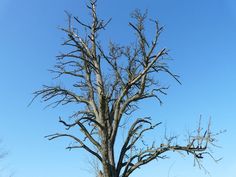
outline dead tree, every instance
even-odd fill
[[[66,39],[62,45],[67,49],[57,57],[57,63],[52,71],[59,78],[73,78],[74,82],[72,85],[62,86],[58,85],[54,86],[45,86],[40,90],[35,92],[35,98],[39,96],[51,106],[65,105],[74,104],[79,105],[79,109],[67,120],[60,118],[59,122],[63,124],[68,131],[65,133],[58,133],[47,136],[49,140],[66,137],[72,140],[74,143],[66,148],[71,149],[82,148],[97,159],[101,164],[102,169],[99,171],[98,176],[107,177],[128,177],[137,169],[155,159],[165,158],[165,152],[172,151],[185,152],[190,155],[201,165],[201,160],[206,155],[211,155],[207,148],[215,141],[214,136],[211,132],[209,126],[205,131],[199,126],[196,135],[189,135],[189,139],[183,145],[175,143],[175,137],[167,137],[165,142],[161,144],[155,144],[140,146],[144,133],[150,131],[157,127],[161,123],[153,124],[151,117],[133,118],[128,121],[133,122],[129,127],[126,138],[121,146],[116,146],[117,136],[120,132],[123,119],[128,115],[132,118],[132,113],[138,109],[137,104],[140,100],[147,100],[153,98],[161,103],[160,94],[166,94],[167,87],[163,87],[160,83],[158,77],[160,73],[167,74],[178,82],[178,76],[172,73],[169,69],[166,60],[169,57],[167,48],[159,49],[158,43],[159,37],[163,29],[156,20],[149,20],[155,29],[155,33],[152,39],[148,39],[145,34],[145,24],[147,21],[147,13],[142,13],[136,9],[132,14],[132,20],[129,25],[135,33],[136,41],[131,44],[123,46],[110,42],[109,47],[104,49],[98,34],[106,28],[110,20],[106,21],[100,19],[96,12],[96,0],[90,0],[89,5],[87,7],[91,15],[91,22],[84,22],[68,13],[68,26],[65,28],[60,28],[66,35]],[[80,128],[81,135],[79,137],[69,133],[69,130],[77,127]],[[84,138],[80,138],[83,134]]]

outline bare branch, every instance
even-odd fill
[[[78,120],[73,124],[68,124],[60,118],[59,122],[65,125],[66,127],[70,128],[76,125],[78,125],[81,129],[81,130],[84,134],[90,141],[92,143],[99,149],[101,149],[101,145],[94,139],[90,133],[82,123],[80,121],[83,119]],[[97,122],[98,121],[93,120],[95,121],[92,121],[97,123],[97,125],[98,125],[102,126],[98,123]],[[87,117],[86,119],[88,119]]]
[[[50,140],[51,140],[62,137],[68,137],[74,140],[80,144],[80,146],[72,146],[72,147],[70,146],[66,148],[68,149],[78,148],[82,148],[84,149],[96,157],[102,162],[102,157],[97,153],[84,144],[83,141],[76,137],[72,135],[68,134],[64,134],[56,133],[57,134],[54,134],[50,135],[44,137],[49,139]]]

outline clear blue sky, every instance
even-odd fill
[[[205,165],[210,172],[212,177],[234,177],[236,173],[235,146],[236,131],[235,127],[236,123],[236,34],[236,0],[200,0],[196,1],[190,0],[167,0],[129,1],[121,0],[117,1],[105,0],[99,0],[99,11],[102,17],[107,18],[112,17],[113,19],[107,31],[103,36],[105,40],[113,39],[123,44],[130,39],[129,28],[127,24],[130,12],[136,8],[148,9],[150,17],[159,19],[160,23],[165,26],[165,30],[161,38],[160,45],[170,49],[170,54],[174,60],[170,62],[171,69],[181,76],[182,86],[170,80],[162,82],[171,85],[162,107],[147,102],[143,104],[140,114],[148,114],[158,121],[163,121],[170,133],[182,134],[195,126],[201,113],[205,124],[211,116],[214,130],[228,129],[226,134],[220,135],[218,144],[223,148],[213,150],[216,157],[224,157],[217,165],[211,160],[206,160]],[[1,162],[2,166],[6,167],[5,174],[14,171],[16,177],[79,177],[83,176],[92,177],[91,170],[88,164],[88,157],[82,152],[72,151],[70,152],[64,149],[68,142],[63,140],[50,142],[43,138],[45,135],[59,131],[64,129],[57,123],[59,115],[66,115],[70,110],[66,108],[50,109],[43,110],[45,105],[37,101],[31,106],[27,107],[32,97],[32,92],[40,88],[42,84],[52,84],[51,75],[47,70],[51,68],[55,62],[55,57],[62,48],[60,44],[64,35],[56,27],[66,25],[64,10],[69,11],[85,20],[87,16],[83,0],[0,0],[0,82],[0,137],[3,141],[2,147],[9,152],[9,156]],[[193,166],[192,159],[170,154],[170,159],[153,163],[139,171],[141,173],[133,175],[138,177],[145,176],[178,177],[188,176],[192,177],[207,176],[204,172]]]

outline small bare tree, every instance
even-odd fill
[[[201,159],[206,155],[212,155],[208,150],[209,145],[215,142],[214,136],[211,132],[209,127],[204,131],[200,125],[194,135],[189,135],[186,143],[182,145],[178,144],[174,141],[175,137],[165,137],[166,141],[161,144],[152,143],[150,146],[144,143],[142,147],[144,133],[156,128],[161,123],[153,124],[150,117],[132,119],[133,123],[127,125],[128,129],[126,137],[122,145],[116,146],[117,138],[122,127],[122,121],[138,109],[137,104],[140,100],[146,100],[154,97],[161,104],[160,94],[166,94],[167,87],[161,86],[158,80],[160,72],[166,74],[179,82],[178,76],[172,73],[165,62],[168,55],[168,49],[158,49],[157,43],[163,28],[159,26],[158,21],[152,19],[150,22],[155,28],[155,33],[153,39],[149,40],[145,34],[145,24],[147,20],[147,13],[142,13],[138,10],[134,11],[131,16],[133,20],[129,24],[136,35],[136,42],[123,46],[110,42],[108,49],[104,49],[98,34],[105,29],[110,20],[106,22],[98,17],[96,10],[96,0],[90,0],[87,7],[90,12],[92,21],[86,23],[68,13],[68,28],[60,28],[67,36],[63,44],[66,48],[66,51],[58,56],[57,63],[52,71],[58,77],[67,77],[74,78],[74,83],[65,87],[59,85],[53,86],[45,86],[40,90],[35,92],[35,97],[41,96],[44,102],[50,101],[49,106],[76,104],[80,105],[79,110],[74,113],[68,121],[60,118],[59,122],[63,124],[68,132],[64,133],[58,133],[47,136],[49,140],[51,140],[62,137],[66,137],[72,139],[74,143],[66,148],[71,149],[82,148],[97,159],[101,164],[102,169],[98,171],[98,177],[128,177],[137,169],[155,159],[159,159],[165,158],[165,152],[172,151],[184,152],[193,156],[196,162],[200,165]],[[84,138],[70,134],[69,130],[78,126]],[[86,35],[81,35],[81,29],[85,30],[82,34]],[[75,28],[75,24],[81,27]]]
[[[14,176],[14,172],[9,173],[8,170],[9,169],[5,166],[7,165],[1,164],[0,171],[0,177],[4,176],[13,177]],[[0,139],[0,146],[1,144],[0,153],[0,162],[7,157],[9,153],[8,152],[3,149],[5,148],[2,148],[2,143],[1,145],[2,141]]]

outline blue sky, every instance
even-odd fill
[[[157,104],[146,102],[142,104],[140,114],[144,115],[148,114],[158,121],[162,121],[170,133],[183,134],[196,125],[200,115],[204,116],[202,121],[207,124],[208,118],[212,117],[212,124],[214,131],[227,129],[227,133],[219,136],[219,144],[222,148],[214,149],[215,156],[224,158],[217,164],[210,159],[205,161],[205,165],[210,172],[212,177],[219,177],[223,176],[232,177],[236,174],[236,162],[234,155],[236,128],[235,130],[236,102],[236,44],[236,2],[232,0],[200,0],[196,1],[186,0],[171,0],[127,1],[123,0],[117,1],[100,0],[98,11],[105,19],[113,18],[109,27],[102,37],[106,40],[112,39],[122,44],[126,44],[131,37],[130,30],[127,24],[130,12],[137,8],[149,10],[149,16],[157,19],[165,28],[160,40],[160,46],[170,48],[170,55],[174,60],[170,62],[170,68],[181,76],[181,86],[171,80],[163,80],[163,83],[171,85],[167,96],[163,98],[164,103],[161,107]],[[45,105],[37,101],[30,107],[26,107],[32,98],[32,92],[38,89],[44,84],[53,84],[52,76],[48,71],[55,62],[55,56],[62,50],[61,43],[64,35],[56,27],[66,25],[64,10],[69,11],[85,20],[87,19],[84,1],[80,0],[37,0],[0,0],[0,67],[0,139],[2,139],[2,147],[9,152],[9,156],[0,162],[5,169],[3,175],[14,171],[16,177],[69,177],[92,176],[88,157],[81,151],[68,151],[64,148],[69,141],[63,140],[50,142],[43,138],[45,135],[64,130],[57,122],[59,116],[69,114],[69,108],[43,109]],[[147,176],[180,177],[189,176],[193,177],[208,176],[201,170],[193,166],[192,159],[187,157],[183,159],[180,155],[168,154],[171,158],[167,160],[161,160],[141,169],[134,176]]]

